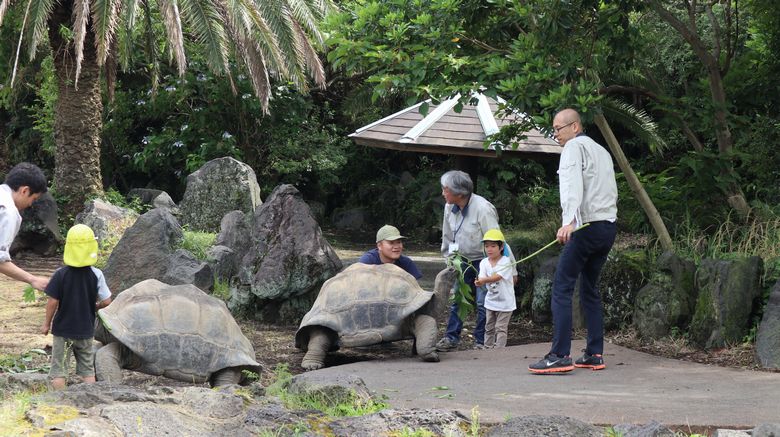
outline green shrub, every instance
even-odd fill
[[[217,235],[216,233],[212,233],[196,231],[191,231],[185,230],[183,233],[183,237],[179,243],[179,248],[187,250],[195,256],[198,260],[205,261],[207,260],[207,252],[213,245],[216,239]]]

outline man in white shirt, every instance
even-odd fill
[[[555,273],[551,304],[553,316],[553,339],[550,351],[542,360],[529,366],[529,370],[534,373],[549,373],[568,372],[577,367],[599,370],[605,368],[603,357],[603,312],[598,283],[600,273],[615,239],[617,214],[617,188],[611,155],[606,149],[584,134],[579,114],[574,109],[564,109],[554,116],[553,127],[556,140],[564,146],[558,169],[561,206],[562,210],[562,225],[557,232],[557,240],[564,245]],[[572,295],[578,278],[580,278],[580,298],[587,329],[587,345],[583,356],[573,363],[570,356],[572,321]],[[588,225],[574,233],[577,227]]]
[[[18,164],[11,169],[7,175],[4,183],[0,185],[0,273],[17,280],[28,283],[33,287],[39,290],[44,290],[49,282],[48,278],[37,276],[27,272],[14,264],[11,260],[10,248],[21,226],[22,219],[19,212],[31,206],[41,195],[47,191],[47,184],[45,176],[39,167],[30,163],[23,162]]]

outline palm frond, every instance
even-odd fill
[[[78,90],[78,80],[80,76],[81,69],[83,58],[84,44],[87,28],[87,24],[89,17],[89,11],[90,5],[89,0],[74,0],[73,7],[73,14],[74,46],[76,57],[76,71],[74,83],[74,88]]]
[[[622,125],[647,144],[652,152],[662,155],[664,150],[668,148],[666,141],[660,136],[657,125],[649,115],[643,110],[622,101],[612,98],[606,98],[602,100],[602,109],[606,118],[613,120]]]
[[[656,93],[659,91],[657,84],[650,80],[641,72],[635,69],[628,69],[617,71],[611,75],[610,79],[613,83],[622,84],[626,84],[632,87],[651,91]]]
[[[176,0],[158,0],[161,15],[163,19],[163,24],[167,35],[172,57],[176,60],[179,75],[183,75],[186,69],[186,58],[184,50],[181,18]]]
[[[305,93],[308,92],[308,84],[305,77],[304,58],[304,48],[301,46],[299,38],[299,27],[292,16],[285,4],[283,7],[285,26],[287,33],[285,36],[286,41],[290,48],[285,53],[294,54],[293,56],[287,56],[286,61],[288,72],[287,78],[295,85],[298,90]]]
[[[266,0],[263,5],[264,7],[260,11],[271,31],[275,36],[280,52],[284,54],[279,63],[269,64],[268,67],[277,77],[289,79],[297,85],[303,81],[305,87],[305,78],[300,70],[297,60],[301,54],[296,49],[294,37],[289,13],[284,5],[285,0]],[[266,61],[269,62],[274,59],[266,56]],[[261,49],[266,55],[265,48],[261,47]]]
[[[116,31],[118,12],[118,0],[92,0],[92,26],[95,37],[95,42],[97,50],[97,61],[100,66],[104,65]]]
[[[322,17],[321,11],[312,9],[308,3],[304,0],[285,0],[288,6],[292,16],[300,27],[302,27],[311,37],[315,39],[319,48],[324,48],[324,39],[318,28],[318,22]]]
[[[243,33],[241,29],[235,27],[233,21],[228,21],[227,26],[236,44],[237,50],[243,62],[247,69],[256,95],[260,100],[261,106],[264,112],[268,114],[268,105],[270,98],[270,80],[263,55],[257,48],[252,40],[251,40]]]
[[[21,53],[21,47],[23,39],[24,34],[24,30],[26,26],[29,14],[31,3],[29,1],[25,9],[25,13],[23,19],[21,27],[22,31],[20,32],[16,52],[10,85],[13,87],[17,70],[18,70],[18,64]]]
[[[311,44],[306,34],[300,26],[297,21],[293,21],[293,27],[297,41],[296,44],[299,48],[301,55],[300,61],[303,68],[307,69],[316,84],[322,88],[326,83],[324,68],[314,48]]]
[[[3,19],[6,12],[10,4],[11,0],[0,0],[0,26],[2,25]]]
[[[223,18],[217,10],[215,6],[215,2],[211,0],[184,0],[181,4],[181,13],[195,34],[197,41],[205,47],[206,57],[206,61],[210,69],[216,72],[229,71],[226,69],[227,49],[227,42],[225,36],[225,31],[223,25]]]
[[[30,0],[28,5],[29,9],[29,19],[25,33],[28,35],[28,51],[30,60],[34,59],[35,55],[43,37],[48,32],[48,22],[53,9],[54,0]]]
[[[255,2],[251,0],[226,0],[226,11],[227,19],[232,22],[236,32],[240,33],[245,38],[250,38],[254,41],[255,47],[259,54],[263,56],[265,65],[265,59],[269,59],[272,65],[283,65],[283,58],[276,35],[271,29],[263,16],[258,9]]]
[[[121,17],[120,21],[122,26],[121,31],[117,33],[118,47],[118,62],[122,67],[123,70],[128,71],[133,53],[133,35],[136,25],[136,20],[139,10],[138,6],[139,0],[125,0],[120,11]]]

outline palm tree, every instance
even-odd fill
[[[26,0],[22,26],[17,47],[17,57],[11,81],[12,85],[23,45],[32,60],[41,47],[46,31],[53,57],[59,93],[55,116],[54,134],[56,147],[54,184],[57,192],[65,200],[64,211],[71,214],[79,211],[87,197],[103,192],[100,168],[100,139],[102,123],[101,77],[111,94],[118,63],[127,71],[137,50],[143,52],[155,72],[159,56],[157,47],[162,44],[182,75],[186,68],[185,40],[191,40],[203,47],[208,68],[233,83],[230,71],[230,59],[246,70],[263,108],[268,111],[271,78],[289,79],[303,92],[307,91],[307,74],[318,87],[325,84],[324,70],[316,51],[324,46],[318,23],[333,6],[330,0],[156,0],[155,4],[146,0]],[[4,16],[12,0],[0,0],[0,27]],[[164,35],[154,33],[162,27]]]

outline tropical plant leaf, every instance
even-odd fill
[[[73,7],[74,47],[76,55],[76,71],[74,83],[74,88],[78,89],[78,80],[80,76],[82,62],[83,60],[84,42],[86,34],[89,17],[89,12],[90,4],[89,0],[74,0]]]
[[[119,0],[91,0],[92,16],[92,25],[94,33],[97,52],[97,61],[99,66],[103,66],[108,56],[109,52],[116,30],[118,18],[118,4]]]
[[[658,131],[658,127],[654,120],[644,110],[636,108],[632,105],[613,98],[609,97],[602,100],[602,107],[605,117],[618,123],[625,127],[647,144],[652,152],[661,155],[669,147]]]

